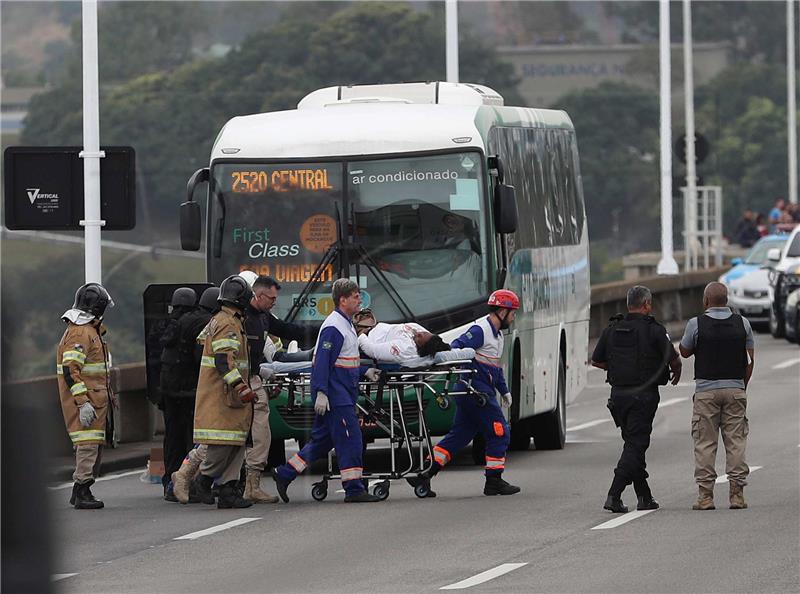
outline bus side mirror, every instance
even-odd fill
[[[182,249],[186,251],[199,251],[201,243],[201,211],[200,206],[197,202],[191,201],[180,204],[180,236]]]
[[[517,210],[517,206],[514,187],[506,184],[496,184],[495,189],[494,212],[495,226],[496,232],[502,234],[514,233],[517,228],[518,217]]]
[[[201,248],[202,220],[200,205],[193,200],[194,191],[198,185],[209,181],[209,168],[201,168],[194,173],[189,180],[187,186],[187,201],[181,204],[180,209],[180,230],[181,246],[184,251],[197,251]]]

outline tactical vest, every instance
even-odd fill
[[[656,385],[667,385],[669,378],[669,372],[665,353],[659,352],[653,344],[652,335],[652,325],[657,323],[653,317],[647,316],[632,318],[626,317],[613,323],[608,327],[608,382],[614,387],[636,387],[647,388]]]
[[[706,315],[698,316],[698,329],[697,342],[695,350],[695,378],[708,380],[731,379],[744,379],[747,364],[746,341],[747,336],[742,317],[737,314],[733,314],[727,319],[716,319]]]

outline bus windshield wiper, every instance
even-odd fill
[[[336,216],[337,241],[331,244],[326,250],[310,278],[303,288],[298,298],[292,305],[285,317],[285,321],[290,322],[294,321],[297,315],[309,296],[319,285],[322,281],[322,275],[324,270],[335,261],[341,250],[341,219],[338,206],[337,204],[335,212]],[[340,258],[340,265],[339,276],[342,277],[342,262]]]

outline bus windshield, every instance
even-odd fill
[[[355,250],[348,251],[349,275],[361,285],[363,307],[369,307],[381,321],[400,321],[409,317],[406,309],[419,318],[480,300],[486,297],[488,262],[484,196],[480,155],[473,152],[357,161],[278,164],[248,163],[215,163],[212,175],[210,280],[218,283],[228,275],[247,269],[276,278],[282,286],[281,296],[272,312],[283,318],[300,294],[329,247],[341,239],[355,244]],[[305,300],[295,320],[319,323],[333,308],[329,290],[339,271],[338,259],[323,270],[322,281]]]

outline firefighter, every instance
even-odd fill
[[[209,287],[202,294],[199,300],[198,307],[186,316],[186,334],[194,337],[194,350],[195,386],[195,392],[205,339],[205,335],[201,333],[211,320],[212,316],[218,312],[220,308],[218,300],[220,289],[216,287]],[[188,452],[178,470],[171,475],[174,496],[181,504],[194,503],[200,503],[192,488],[192,483],[206,454],[208,445],[199,445]]]
[[[478,432],[484,434],[486,441],[484,495],[511,495],[519,492],[520,488],[505,481],[502,477],[505,466],[505,458],[510,439],[509,427],[495,396],[495,390],[500,393],[503,405],[510,408],[512,399],[501,365],[504,341],[502,330],[508,329],[513,322],[519,305],[519,299],[513,291],[502,289],[492,293],[487,301],[491,314],[472,325],[466,332],[451,343],[452,348],[473,348],[477,352],[472,367],[475,371],[471,387],[482,393],[484,398],[468,395],[456,397],[456,409],[452,429],[434,448],[431,469],[421,474],[420,479],[410,479],[411,484],[421,481],[427,482],[449,462],[454,454],[466,446]],[[436,493],[428,489],[428,497],[435,497]],[[462,384],[457,389],[466,389]]]
[[[77,290],[72,308],[66,311],[62,318],[68,325],[57,348],[57,375],[62,410],[67,430],[75,449],[76,459],[76,468],[73,476],[74,484],[70,502],[77,509],[99,509],[104,507],[104,503],[94,497],[90,488],[98,474],[101,457],[101,449],[107,438],[106,427],[109,406],[113,399],[109,380],[108,349],[103,337],[106,331],[102,321],[106,309],[114,306],[108,291],[98,283],[87,283]]]
[[[275,279],[269,276],[258,276],[251,271],[245,271],[239,274],[247,280],[254,294],[246,310],[245,326],[247,334],[250,362],[251,387],[258,397],[254,407],[253,419],[251,432],[253,445],[246,450],[245,459],[246,475],[244,497],[256,503],[276,503],[278,498],[261,489],[260,480],[266,465],[271,442],[271,433],[269,423],[269,401],[259,373],[260,364],[265,362],[264,349],[271,335],[287,341],[305,339],[302,327],[279,319],[270,312],[276,303],[281,286]]]
[[[194,483],[198,498],[204,503],[213,504],[215,500],[211,487],[216,478],[220,486],[217,508],[246,508],[253,504],[242,497],[236,489],[245,451],[245,445],[252,421],[253,401],[256,397],[249,385],[249,365],[247,343],[244,327],[244,312],[253,294],[247,282],[239,276],[230,276],[222,282],[218,300],[222,307],[201,333],[204,343],[197,390],[194,423],[194,443],[208,445],[207,450]]]
[[[359,287],[353,280],[341,278],[334,282],[332,290],[333,301],[337,308],[323,322],[314,350],[311,380],[311,392],[315,397],[314,410],[315,414],[310,441],[285,464],[272,471],[278,493],[284,502],[288,502],[287,489],[290,483],[314,461],[327,455],[331,448],[335,448],[345,494],[345,503],[372,502],[381,501],[378,497],[367,492],[362,481],[363,465],[362,435],[355,409],[358,392],[359,369],[360,359],[356,332],[351,320],[353,315],[360,309],[361,299]],[[374,375],[378,370],[369,370],[368,374]]]

